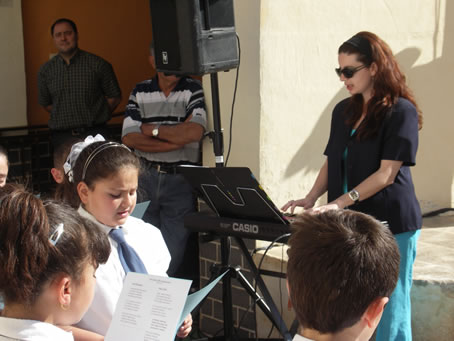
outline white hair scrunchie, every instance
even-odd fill
[[[91,136],[87,136],[84,141],[76,143],[72,146],[71,150],[63,166],[65,174],[68,176],[68,180],[72,183],[74,180],[73,173],[73,169],[75,165],[76,161],[80,154],[82,150],[92,143],[97,142],[105,141],[105,139],[102,135],[98,134],[95,137]]]

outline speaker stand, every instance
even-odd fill
[[[218,73],[211,73],[210,75],[211,85],[213,117],[213,121],[214,131],[212,135],[215,158],[216,167],[224,167],[224,159],[223,154],[224,150],[223,141],[223,135],[221,127],[220,109],[219,90]]]

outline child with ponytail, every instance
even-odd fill
[[[79,215],[70,207],[51,201],[42,201],[18,185],[7,184],[0,191],[0,293],[5,303],[0,318],[0,340],[44,340],[73,341],[73,334],[56,326],[61,325],[70,325],[78,322],[88,308],[93,298],[95,285],[95,271],[98,265],[107,261],[110,251],[109,239],[95,225]]]

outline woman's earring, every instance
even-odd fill
[[[61,303],[60,305],[62,310],[67,311],[69,308],[69,304],[63,304]]]

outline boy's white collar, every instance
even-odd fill
[[[304,336],[297,334],[296,333],[293,339],[293,341],[314,341],[312,340],[304,337]]]

